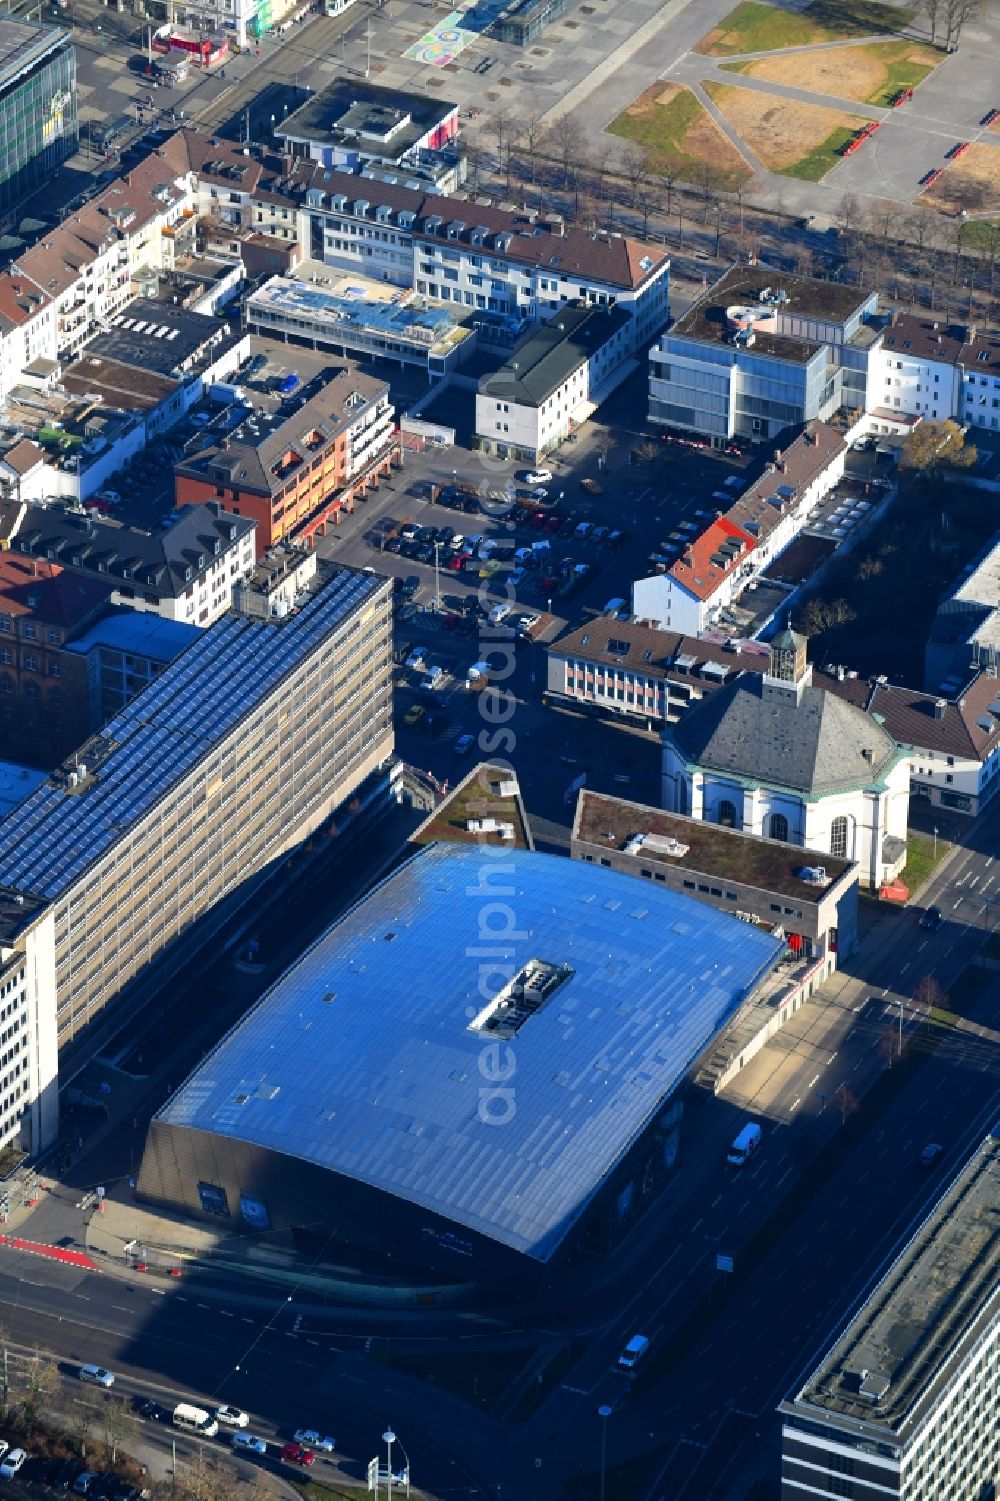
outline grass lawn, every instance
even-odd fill
[[[723,56],[813,45],[845,37],[895,33],[904,28],[912,17],[914,11],[873,0],[815,0],[801,12],[791,12],[753,0],[741,0],[740,4],[697,44],[694,50],[710,56]]]
[[[840,158],[839,151],[855,133],[854,127],[838,126],[827,138],[800,160],[780,170],[781,174],[802,180],[813,182],[819,182]]]
[[[864,122],[864,117],[824,105],[789,99],[740,85],[706,81],[704,85],[706,91],[731,125],[768,170],[809,181],[818,181],[838,160],[836,151]]]
[[[350,1491],[311,1480],[302,1480],[290,1477],[290,1483],[303,1497],[305,1501],[357,1501],[364,1488],[359,1483],[358,1488]]]
[[[962,234],[962,248],[987,254],[995,247],[1000,248],[1000,219],[966,220]]]
[[[943,61],[943,54],[922,43],[898,39],[861,45],[845,45],[810,52],[786,51],[760,58],[721,64],[724,70],[799,88],[820,94],[887,107],[893,96],[902,88],[915,87]]]
[[[909,832],[907,838],[907,859],[906,864],[899,878],[909,887],[911,894],[916,891],[931,874],[952,847],[949,842],[939,837],[937,841],[937,852],[935,856],[935,842],[931,836]]]
[[[722,133],[691,91],[684,87],[660,83],[648,89],[606,127],[610,134],[637,142],[649,149],[651,166],[654,171],[670,170],[683,179],[690,179],[698,168],[707,162],[718,172],[725,188],[733,189],[752,175],[748,165]]]

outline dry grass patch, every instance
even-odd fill
[[[779,98],[755,90],[706,82],[705,88],[726,118],[768,170],[816,181],[836,163],[838,147],[864,123],[864,118],[841,110]]]
[[[920,205],[932,207],[954,215],[963,209],[969,214],[982,214],[994,208],[1000,200],[1000,148],[974,143],[960,160],[946,169],[937,183],[917,200]]]
[[[942,60],[942,54],[921,43],[902,40],[859,46],[845,46],[817,52],[788,52],[743,63],[723,64],[727,69],[757,78],[814,92],[871,104],[887,105],[899,89],[917,86]]]
[[[648,149],[651,169],[655,172],[669,171],[685,180],[690,180],[706,162],[717,172],[723,185],[732,189],[751,176],[749,166],[687,86],[657,83],[645,91],[620,115],[607,126],[608,133],[638,142]]]

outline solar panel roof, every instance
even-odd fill
[[[312,1162],[424,1207],[541,1261],[548,1260],[603,1181],[710,1039],[783,949],[770,934],[668,889],[640,885],[633,877],[558,856],[519,851],[489,851],[441,844],[419,853],[320,938],[219,1045],[159,1113],[163,1121],[245,1141]],[[508,1043],[470,1029],[470,1022],[514,969],[533,958],[571,967],[571,975]],[[484,1074],[511,1064],[508,1099],[492,1101],[482,1092],[498,1086]]]
[[[163,798],[164,794],[261,703],[296,666],[368,596],[377,592],[383,582],[361,572],[342,570],[310,598],[295,615],[280,622],[253,620],[232,612],[220,618],[105,726],[101,739],[115,747],[98,763],[96,780],[81,792],[72,792],[48,780],[0,824],[0,884],[54,900]]]

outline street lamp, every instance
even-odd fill
[[[607,1421],[613,1410],[611,1406],[603,1404],[597,1409],[597,1414],[601,1420],[601,1450],[600,1473],[600,1501],[605,1501],[606,1493],[606,1449]]]
[[[434,545],[435,553],[435,613],[439,615],[441,607],[440,600],[439,561],[440,557],[440,549],[441,545],[440,541],[436,541]]]
[[[392,1446],[396,1439],[396,1436],[390,1425],[382,1435],[383,1442],[387,1444],[387,1495],[388,1501],[391,1501],[393,1472],[392,1471]]]
[[[938,827],[936,824],[933,828],[933,837],[934,841],[933,848],[933,854],[935,861],[937,853]]]

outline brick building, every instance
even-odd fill
[[[66,643],[99,615],[108,603],[111,587],[99,581],[81,578],[48,561],[0,551],[0,734],[6,756],[49,768],[70,754],[88,735],[88,703],[86,670],[81,658],[65,650]]]
[[[175,468],[175,494],[177,507],[217,500],[225,509],[255,520],[258,559],[276,543],[291,536],[308,541],[336,522],[341,510],[353,511],[355,498],[389,472],[399,455],[387,382],[362,374],[342,370],[289,413],[282,408],[255,411],[224,439],[191,456]]]

